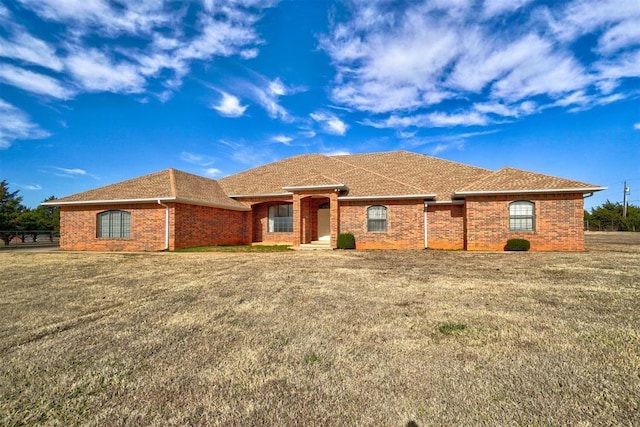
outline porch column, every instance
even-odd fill
[[[300,246],[302,242],[302,233],[303,229],[302,220],[303,218],[301,210],[301,196],[298,194],[293,194],[293,246],[296,247]]]
[[[330,246],[333,248],[337,248],[337,239],[340,232],[340,212],[338,198],[339,192],[334,192],[329,195],[330,203],[330,226],[331,230],[330,237]]]

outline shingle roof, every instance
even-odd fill
[[[455,190],[471,182],[491,174],[492,171],[432,157],[404,151],[334,156],[319,155],[319,154],[296,156],[262,166],[224,178],[219,181],[223,189],[230,195],[283,194],[287,192],[282,187],[288,187],[342,183],[348,187],[347,197],[353,197],[435,195],[439,200],[450,200]]]
[[[604,189],[597,186],[576,181],[510,168],[494,171],[405,151],[351,155],[329,156],[319,154],[299,155],[251,169],[216,181],[173,169],[169,169],[55,200],[47,204],[54,205],[136,201],[175,201],[234,209],[247,210],[245,206],[230,197],[275,194],[289,194],[297,188],[306,187],[346,188],[341,198],[412,197],[445,201],[471,194],[525,192],[589,192]]]
[[[57,199],[46,204],[57,205],[138,202],[171,201],[240,210],[249,210],[243,204],[227,196],[217,181],[173,169],[167,169],[161,171],[124,181]]]
[[[455,194],[461,195],[479,193],[500,193],[523,192],[584,192],[600,190],[604,188],[590,184],[518,169],[506,167],[495,172],[465,186],[458,189]]]

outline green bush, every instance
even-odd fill
[[[355,249],[355,238],[353,234],[351,233],[341,233],[338,235],[337,244],[337,248],[340,249]]]
[[[505,249],[507,251],[528,251],[530,248],[530,243],[528,240],[524,239],[509,239],[506,244]]]

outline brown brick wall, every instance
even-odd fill
[[[250,212],[229,210],[211,207],[183,204],[175,204],[175,219],[176,239],[171,249],[216,245],[228,245],[247,244],[251,243],[249,231]]]
[[[468,197],[466,205],[467,226],[467,250],[503,250],[508,238],[523,238],[529,240],[531,244],[531,250],[538,251],[584,251],[583,214],[583,194],[566,194],[560,195],[501,196]],[[535,203],[535,232],[509,232],[509,203],[519,200],[526,200]]]
[[[60,245],[62,250],[116,251],[156,251],[164,249],[165,241],[165,208],[156,204],[130,204],[128,205],[65,206],[61,207],[60,216],[61,232]],[[131,213],[131,235],[129,239],[113,239],[97,238],[97,214],[109,210],[123,210]]]
[[[427,234],[428,248],[433,249],[438,249],[457,250],[465,248],[465,232],[464,204],[435,205],[432,204],[427,207]]]
[[[340,201],[340,232],[349,232],[354,234],[357,249],[424,249],[424,208],[422,200],[386,200],[379,203],[373,203],[369,201]],[[367,232],[367,208],[375,205],[387,206],[387,232]]]

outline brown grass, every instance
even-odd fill
[[[0,259],[0,425],[396,425],[637,425],[640,413],[640,234],[588,234],[588,253],[507,253],[347,251],[269,253],[121,254],[3,252]]]

